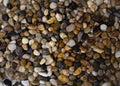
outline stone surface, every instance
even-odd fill
[[[75,29],[75,25],[73,24],[71,24],[66,27],[66,31],[69,32],[73,31]]]

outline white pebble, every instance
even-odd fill
[[[120,57],[120,51],[118,51],[115,53],[115,57],[118,58]]]
[[[67,37],[68,36],[64,33],[60,33],[60,37],[63,39]]]
[[[12,43],[8,44],[8,49],[12,51],[14,51],[16,48],[16,44],[15,43]]]
[[[58,6],[57,5],[55,2],[51,2],[50,4],[50,8],[53,9],[54,9]]]
[[[75,41],[72,39],[71,39],[67,42],[66,46],[67,45],[71,47],[73,47],[75,45]]]
[[[104,1],[105,0],[95,0],[95,2],[97,5],[97,6],[101,5]]]
[[[110,82],[106,82],[101,85],[103,86],[112,86]]]
[[[24,44],[28,44],[29,41],[28,38],[22,38],[22,43]]]
[[[20,10],[25,10],[25,7],[27,6],[23,5],[20,5]]]
[[[62,21],[62,15],[58,13],[57,12],[56,17],[57,21]]]
[[[30,55],[28,54],[24,54],[22,57],[25,59],[29,59],[30,57]]]
[[[69,32],[73,31],[75,29],[75,25],[73,24],[71,24],[66,27],[66,31]]]
[[[7,6],[9,0],[3,0],[4,7],[5,6]]]
[[[21,73],[25,72],[25,67],[24,66],[20,66],[19,68],[19,72],[23,72]]]
[[[46,60],[46,65],[48,65],[52,63],[53,62],[53,58],[49,55],[43,55],[43,56]]]
[[[100,27],[101,31],[106,31],[107,29],[107,25],[105,24],[101,24]]]
[[[27,23],[26,19],[24,19],[20,22],[23,23],[25,23],[23,24]]]
[[[29,81],[27,80],[25,80],[23,81],[20,82],[24,85],[22,86],[29,86]]]
[[[54,79],[50,79],[50,81],[52,85],[57,86],[57,81]]]
[[[34,55],[39,56],[40,54],[41,53],[37,50],[34,50],[33,53]]]

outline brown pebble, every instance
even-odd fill
[[[63,75],[59,75],[58,78],[59,80],[66,83],[67,82],[69,82],[69,78],[67,76]]]
[[[72,61],[66,59],[64,62],[67,66],[72,66],[73,62],[72,64]]]
[[[82,72],[82,70],[79,66],[73,73],[73,75],[77,76],[78,75]]]

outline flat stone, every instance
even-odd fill
[[[71,24],[66,27],[66,31],[69,32],[73,31],[75,29],[75,25],[73,24]]]
[[[8,49],[12,51],[16,49],[16,44],[15,43],[11,43],[9,44],[8,45]]]
[[[29,86],[29,81],[27,80],[22,81],[20,82],[25,86]]]
[[[101,85],[103,86],[112,86],[110,82],[106,82]]]
[[[71,39],[67,42],[66,46],[67,45],[71,47],[72,47],[76,44],[74,40],[72,39]]]
[[[117,58],[119,58],[120,56],[120,51],[116,51],[115,56]]]

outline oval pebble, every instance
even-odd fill
[[[9,44],[8,45],[8,49],[12,51],[16,49],[16,44],[15,43],[11,43]]]

